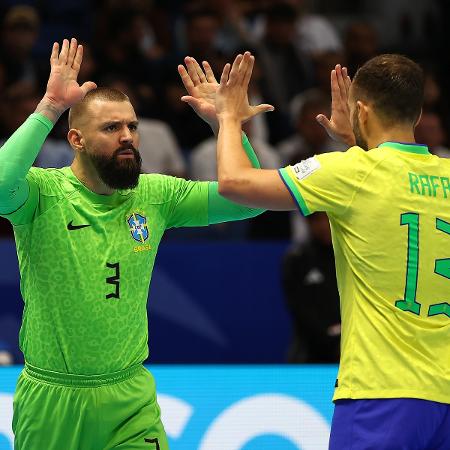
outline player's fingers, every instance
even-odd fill
[[[194,84],[186,69],[183,65],[178,65],[178,72],[185,87],[187,91],[187,92],[191,94],[193,89],[194,89]]]
[[[228,62],[224,67],[224,68],[222,72],[220,80],[220,84],[223,86],[226,85],[226,84],[228,80],[231,68],[231,66]]]
[[[75,57],[77,50],[78,44],[76,39],[74,38],[73,37],[70,41],[69,49],[68,53],[67,64],[69,67],[72,67]]]
[[[342,98],[346,97],[346,87],[343,74],[341,65],[339,64],[337,65],[336,66],[336,76],[339,88],[341,95]]]
[[[199,78],[202,83],[206,83],[207,81],[206,77],[203,71],[203,70],[196,60],[195,58],[192,58],[194,65],[196,71]]]
[[[204,70],[206,75],[207,81],[210,83],[217,83],[217,81],[210,65],[207,61],[203,61],[202,64]]]
[[[243,58],[243,55],[239,54],[238,54],[235,59],[232,66],[230,71],[228,83],[229,83],[233,84],[237,82],[238,78],[239,67]]]
[[[84,94],[84,96],[90,91],[96,88],[98,88],[97,87],[96,83],[89,81],[85,82],[81,87],[81,88]]]
[[[332,105],[333,107],[333,103],[339,102],[343,99],[341,99],[341,94],[337,78],[336,71],[337,70],[332,70],[331,73],[331,87],[332,101]]]
[[[60,64],[67,64],[68,53],[69,47],[69,42],[66,38],[65,40],[64,38],[60,54],[58,59]]]
[[[252,109],[255,113],[255,115],[262,113],[271,112],[275,109],[273,105],[267,104],[259,104],[261,105],[253,106]]]
[[[347,67],[343,67],[344,82],[346,86],[347,94],[348,94],[350,89],[351,83],[351,79],[349,75],[348,76],[348,71]]]
[[[59,47],[59,43],[58,42],[54,42],[53,44],[50,60],[51,65],[55,64],[58,60]]]
[[[316,119],[319,124],[325,128],[325,130],[330,130],[332,127],[332,125],[330,121],[325,115],[321,114],[320,114],[316,116]]]
[[[78,44],[75,55],[73,60],[72,67],[75,72],[75,76],[77,76],[79,72],[81,66],[83,55],[83,46]]]
[[[181,99],[184,102],[188,104],[193,108],[195,109],[200,107],[201,106],[201,102],[196,98],[191,96],[182,96]]]
[[[245,52],[239,65],[237,76],[237,80],[240,84],[244,81],[246,73],[250,63],[250,59],[251,55],[250,52]]]
[[[252,74],[255,59],[254,56],[250,55],[248,64],[246,70],[244,74],[243,80],[244,86],[248,87]]]
[[[187,69],[188,73],[194,85],[195,86],[199,85],[201,82],[194,64],[193,59],[194,58],[188,57],[185,58],[185,62]]]

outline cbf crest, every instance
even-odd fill
[[[134,240],[140,243],[144,243],[149,237],[149,232],[147,222],[147,218],[139,213],[134,213],[128,217],[127,221],[129,226],[130,232]]]

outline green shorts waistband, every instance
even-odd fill
[[[123,381],[130,378],[136,374],[139,370],[143,368],[142,364],[135,365],[120,371],[106,374],[90,375],[83,375],[62,373],[39,368],[33,366],[27,363],[25,363],[24,373],[28,376],[40,381],[66,386],[75,387],[94,387],[113,384]]]

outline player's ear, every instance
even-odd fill
[[[416,121],[414,125],[414,130],[416,127],[419,123],[422,117],[423,109],[421,109],[419,116]]]
[[[369,115],[369,107],[365,104],[362,102],[358,100],[356,103],[357,112],[358,118],[360,123],[366,123]]]
[[[73,128],[68,131],[67,138],[69,143],[73,150],[81,152],[85,151],[84,150],[84,139],[80,130]]]

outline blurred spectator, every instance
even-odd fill
[[[377,31],[371,22],[361,20],[350,23],[345,32],[344,44],[347,61],[347,66],[350,76],[353,77],[359,67],[363,65],[368,60],[380,53],[379,40]]]
[[[0,138],[3,143],[26,119],[35,109],[40,99],[40,96],[34,83],[30,81],[22,80],[8,86],[0,95],[1,100],[0,105]]]
[[[156,43],[150,44],[152,34],[151,27],[144,10],[122,7],[118,9],[111,9],[104,13],[98,15],[99,35],[96,41],[95,55],[100,69],[98,77],[108,76],[112,73],[117,74],[126,79],[133,80],[133,86],[139,96],[145,100],[141,113],[145,115],[156,115],[158,108],[157,90],[159,90],[162,76],[158,66],[163,53]],[[152,51],[151,47],[155,47]]]
[[[200,63],[204,60],[208,61],[216,75],[220,74],[228,58],[222,53],[217,44],[220,20],[215,11],[200,2],[189,2],[184,5],[184,15],[178,18],[176,25],[177,38],[175,51],[164,61],[162,94],[160,103],[162,110],[161,119],[170,125],[175,134],[183,152],[187,154],[196,146],[211,136],[211,130],[207,124],[200,120],[187,104],[179,100],[186,93],[177,72],[177,64],[182,64],[185,56],[194,57]]]
[[[0,110],[0,145],[15,132],[15,131],[35,109],[41,97],[35,86],[29,82],[17,82],[7,88],[1,97]],[[35,163],[35,165],[42,167],[62,167],[70,164],[73,159],[73,153],[66,139],[67,129],[67,120],[62,119],[56,124],[51,133],[44,143]]]
[[[294,113],[293,121],[296,133],[287,139],[283,141],[277,146],[283,165],[294,164],[313,155],[331,151],[340,151],[346,149],[342,144],[337,143],[330,138],[324,128],[317,122],[316,118],[318,114],[325,114],[328,118],[330,115],[330,97],[316,89],[311,89],[304,93],[301,100],[296,103],[297,109]]]
[[[16,312],[12,313],[8,311],[9,306],[4,306],[3,314],[0,314],[0,365],[24,364],[24,358],[22,353],[19,348],[19,333],[21,326],[21,316],[16,316]]]
[[[268,239],[273,238],[289,238],[289,224],[287,218],[287,213],[273,212],[267,212],[259,217],[249,221],[232,222],[215,225],[202,229],[199,236],[213,239],[260,238]],[[190,178],[196,180],[217,180],[217,158],[216,147],[217,141],[215,137],[211,137],[194,148],[190,156]],[[262,168],[267,169],[278,169],[280,165],[279,157],[275,149],[267,142],[253,135],[254,125],[253,120],[243,125],[243,129],[246,133],[258,157]]]
[[[18,5],[10,8],[7,12],[3,20],[1,31],[0,54],[0,63],[4,69],[5,84],[9,85],[19,81],[34,83],[38,82],[38,66],[36,61],[32,55],[32,51],[36,43],[39,33],[40,21],[37,11],[34,7],[26,5]]]
[[[342,50],[342,43],[339,35],[333,24],[323,16],[309,13],[305,5],[305,0],[290,0],[299,12],[296,27],[297,40],[300,50],[311,55],[317,55],[326,52],[338,52]]]
[[[217,140],[215,137],[211,137],[197,146],[191,153],[190,162],[190,175],[192,180],[217,180],[217,155],[216,148]],[[253,136],[253,125],[251,120],[243,126],[259,160],[262,168],[267,169],[278,169],[280,165],[279,157],[275,149],[267,142]]]
[[[68,126],[68,112],[65,112],[58,122],[54,126],[50,134],[45,141],[34,165],[43,168],[59,168],[71,165],[74,157],[74,153],[67,140]]]
[[[98,75],[99,65],[94,55],[91,45],[85,42],[82,42],[83,48],[83,60],[78,77],[78,82],[83,83],[87,81],[93,81],[98,80]]]
[[[180,56],[189,56],[194,57],[198,61],[207,60],[209,61],[214,59],[222,53],[218,46],[219,32],[221,23],[219,18],[214,10],[206,7],[198,6],[186,6],[186,13],[179,24],[180,29],[178,38],[177,49]]]
[[[331,103],[331,92],[330,73],[336,66],[336,64],[346,65],[346,58],[343,52],[324,52],[314,56],[313,60],[314,80],[314,89],[321,92],[326,95]],[[309,95],[309,90],[307,90],[297,95],[290,101],[289,108],[290,114],[294,119],[304,100],[305,96]]]
[[[417,143],[426,144],[429,148],[430,152],[441,157],[450,158],[450,149],[445,145],[447,141],[447,133],[443,126],[441,118],[437,113],[430,111],[423,111],[421,118],[415,129],[415,135]]]
[[[310,12],[305,0],[278,0],[253,2],[244,0],[239,1],[231,0],[216,0],[212,2],[226,20],[229,29],[234,30],[234,34],[238,36],[241,42],[254,45],[263,37],[267,25],[264,11],[278,5],[286,5],[292,8],[295,18],[295,33],[294,44],[302,54],[314,55],[330,51],[334,52],[342,50],[342,44],[338,33],[334,26],[323,16],[317,15]],[[228,36],[232,35],[229,31]]]
[[[328,218],[325,213],[316,213],[307,217],[311,238],[309,242],[295,247],[288,251],[284,259],[282,271],[284,293],[288,308],[292,316],[294,333],[288,355],[288,361],[294,363],[338,363],[340,354],[340,308],[335,269],[334,257]]]
[[[309,58],[299,53],[295,43],[295,30],[296,10],[288,5],[278,4],[269,8],[266,12],[266,22],[265,33],[260,43],[256,46],[259,62],[263,76],[261,84],[263,96],[266,102],[275,105],[275,111],[268,116],[268,120],[270,132],[270,143],[276,143],[288,136],[292,131],[289,119],[289,101],[297,94],[312,86],[312,64]]]
[[[9,366],[13,364],[14,362],[13,356],[10,350],[11,350],[9,345],[5,342],[0,340],[0,366]]]

